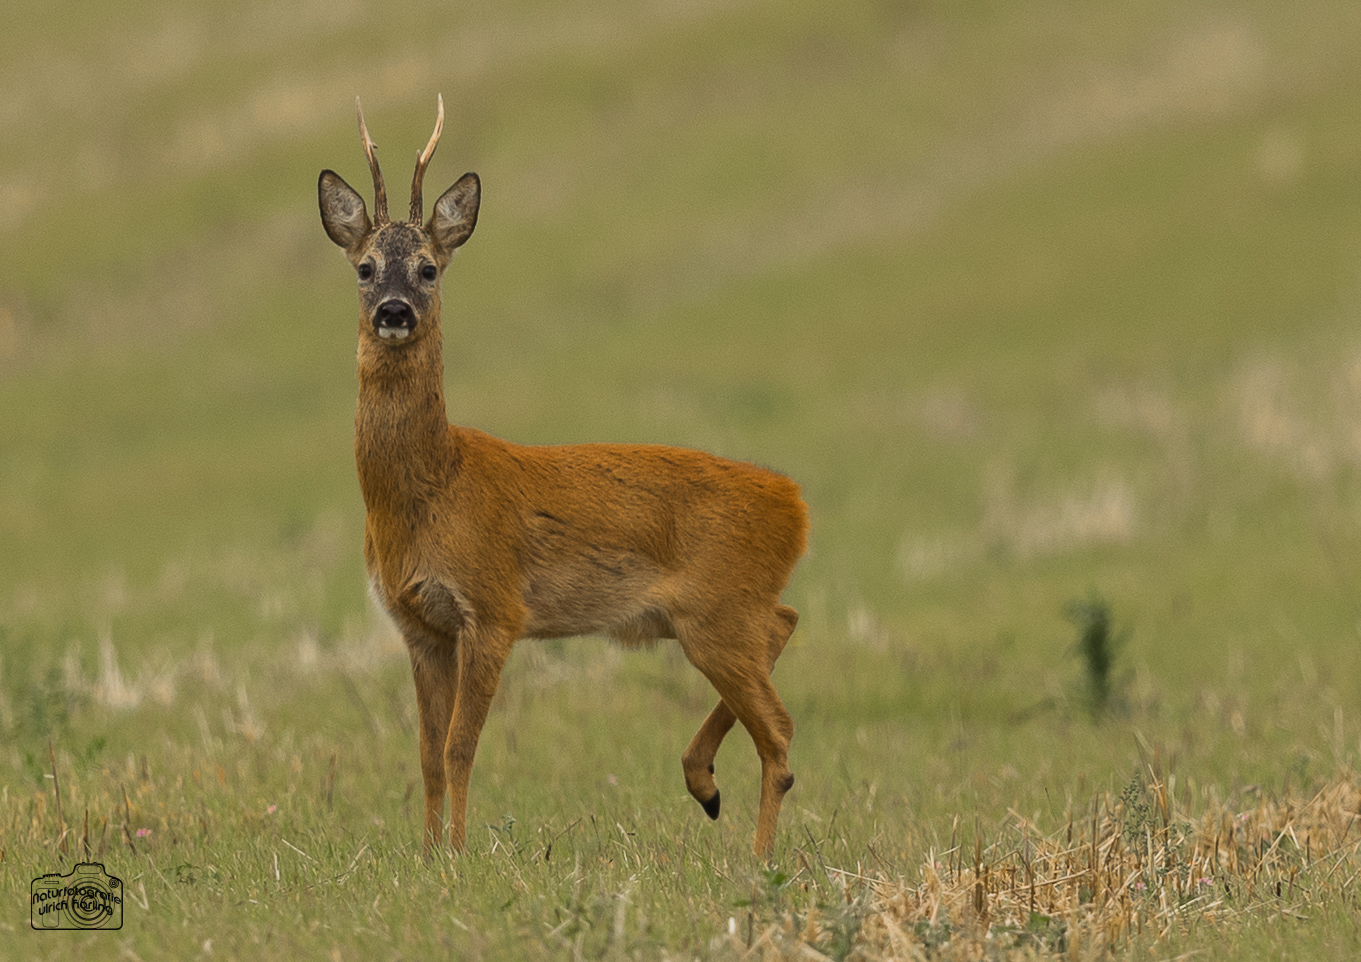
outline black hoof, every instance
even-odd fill
[[[717,820],[720,812],[720,792],[716,790],[713,796],[709,799],[701,803],[703,809],[711,820]]]

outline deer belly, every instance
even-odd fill
[[[675,635],[654,591],[662,572],[650,559],[626,553],[608,556],[604,552],[548,566],[531,567],[522,582],[522,599],[526,610],[525,637],[546,638],[596,634],[607,635],[629,644]]]

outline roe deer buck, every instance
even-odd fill
[[[467,173],[436,200],[429,222],[422,224],[422,180],[444,126],[442,97],[434,132],[415,166],[408,222],[389,221],[384,180],[357,100],[358,123],[376,195],[372,222],[360,195],[329,169],[318,178],[322,226],[357,270],[359,295],[358,372],[355,454],[366,509],[364,558],[372,590],[404,636],[415,676],[425,808],[425,851],[440,840],[446,787],[450,798],[449,842],[456,851],[465,846],[467,795],[476,746],[504,665],[516,639],[603,634],[627,646],[672,637],[721,696],[681,757],[687,788],[711,818],[718,818],[720,798],[712,767],[720,742],[738,720],[753,738],[763,768],[754,852],[770,855],[781,803],[794,780],[786,761],[794,724],[771,683],[770,672],[799,619],[779,598],[807,542],[807,510],[795,482],[770,470],[688,449],[623,443],[523,447],[447,421],[444,397],[440,281],[453,253],[472,235],[479,211],[480,181]]]

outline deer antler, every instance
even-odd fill
[[[410,207],[410,224],[421,225],[423,217],[422,184],[426,169],[435,151],[442,132],[444,117],[442,95],[438,95],[438,113],[433,133],[426,147],[418,157],[412,183]]]
[[[389,222],[385,187],[378,161],[375,154],[376,146],[371,139],[367,130],[359,98],[357,96],[356,103],[358,122],[364,149],[374,183],[375,199],[374,225],[377,226]]]

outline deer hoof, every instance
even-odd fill
[[[720,813],[720,792],[716,790],[713,796],[709,799],[701,803],[703,809],[711,820],[717,820]]]

